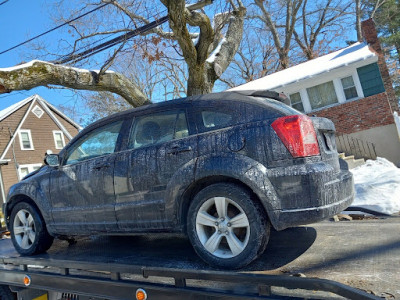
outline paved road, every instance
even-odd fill
[[[270,274],[303,274],[308,277],[316,277],[330,279],[359,288],[370,291],[379,296],[400,299],[400,218],[383,219],[359,221],[323,222],[272,233],[268,247],[262,257],[243,271]],[[64,241],[56,241],[52,248],[45,254],[38,256],[43,258],[66,259],[89,261],[111,262],[149,266],[181,268],[211,269],[196,256],[186,237],[174,235],[164,235],[160,236],[106,237],[91,237],[78,239],[77,244],[70,246]],[[9,241],[0,241],[0,256],[16,256],[15,252]]]

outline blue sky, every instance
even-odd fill
[[[0,29],[1,35],[0,52],[18,44],[55,26],[51,19],[48,18],[48,8],[45,1],[35,0],[11,0],[0,6]],[[7,94],[0,94],[0,110],[9,106],[34,94],[38,94],[51,103],[57,106],[62,105],[67,106],[72,104],[75,99],[72,92],[65,90],[53,90],[41,87],[26,91],[18,91]],[[0,55],[0,68],[10,67],[25,61],[31,60],[24,55],[29,49],[24,46],[23,46]],[[45,40],[50,43],[60,37],[62,30],[58,30],[43,37]]]
[[[52,0],[10,0],[0,7],[0,30],[1,34],[0,51],[1,52],[26,40],[32,37],[42,33],[54,27],[54,23],[49,17],[49,11]],[[48,101],[56,106],[73,106],[80,103],[78,98],[73,92],[63,89],[51,89],[41,87],[26,91],[18,91],[7,94],[0,94],[0,110],[5,108],[34,94],[38,94]],[[26,46],[22,46],[7,53],[0,55],[0,68],[10,67],[31,60],[26,53],[35,53]],[[72,38],[67,33],[68,27],[66,26],[40,38],[49,49],[55,49],[59,40]],[[82,4],[77,0],[65,3],[76,6]],[[345,47],[344,40],[338,47]],[[215,88],[218,89],[218,81]],[[83,107],[80,106],[81,112]]]

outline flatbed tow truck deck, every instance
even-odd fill
[[[258,274],[249,269],[245,271],[224,272],[212,270],[188,251],[187,240],[166,234],[165,238],[159,238],[148,241],[148,237],[93,237],[79,238],[76,244],[70,245],[65,241],[56,240],[53,246],[47,253],[30,257],[21,257],[15,251],[9,239],[0,240],[0,285],[10,286],[12,291],[18,294],[18,299],[85,299],[135,299],[135,295],[138,290],[146,292],[147,299],[315,299],[381,299],[361,290],[333,281],[315,278],[304,278],[286,275]],[[144,247],[163,245],[167,239],[172,247],[162,255],[154,255],[151,250]]]

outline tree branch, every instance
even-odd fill
[[[160,0],[168,9],[169,23],[174,33],[178,33],[176,36],[176,40],[178,41],[179,45],[182,50],[183,56],[188,65],[195,65],[197,60],[197,52],[195,47],[191,39],[189,32],[187,28],[184,14],[185,10],[185,0]]]
[[[149,101],[140,89],[122,74],[114,72],[107,72],[99,77],[98,71],[93,71],[74,68],[62,65],[57,65],[42,61],[31,61],[31,62],[18,66],[12,68],[0,69],[0,94],[18,90],[28,90],[38,86],[57,85],[80,90],[103,91],[107,91],[115,93],[121,96],[130,104],[135,107],[142,105]]]
[[[236,53],[239,47],[243,34],[243,26],[244,20],[246,13],[246,8],[239,1],[240,5],[238,10],[234,11],[230,19],[227,31],[225,36],[225,40],[222,44],[219,53],[216,58],[212,64],[212,68],[215,77],[219,78],[229,65]]]
[[[192,26],[198,26],[200,29],[200,34],[199,39],[195,47],[197,51],[197,63],[202,64],[207,58],[210,44],[214,41],[214,31],[211,25],[210,19],[203,13],[196,11],[191,11],[186,8],[185,11],[185,17],[188,24]]]

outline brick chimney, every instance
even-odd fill
[[[366,43],[368,43],[371,48],[377,53],[378,57],[378,64],[388,99],[392,112],[396,111],[399,112],[399,108],[397,99],[393,88],[392,83],[386,63],[383,51],[377,35],[377,33],[374,21],[371,18],[362,22],[361,25],[362,35]]]

